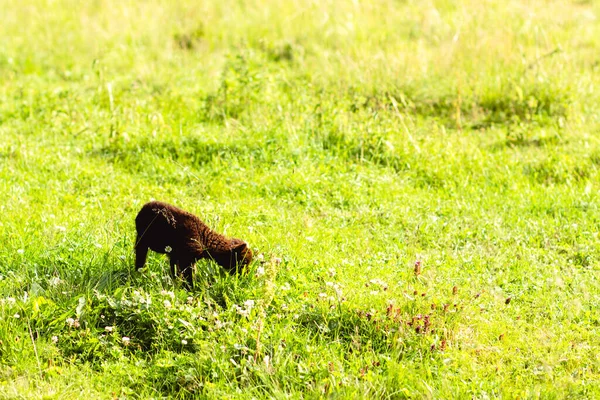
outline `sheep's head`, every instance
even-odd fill
[[[225,250],[215,251],[211,251],[210,256],[221,266],[231,272],[235,272],[238,265],[244,267],[250,263],[253,258],[253,251],[248,247],[247,243],[239,239],[231,239],[229,248]]]

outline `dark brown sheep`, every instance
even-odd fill
[[[156,201],[152,201],[144,205],[136,217],[137,240],[135,245],[136,257],[136,266],[138,270],[144,267],[147,255],[148,249],[169,256],[172,276],[176,276],[176,272],[182,274],[186,281],[189,288],[193,287],[192,273],[195,262],[203,258],[211,259],[231,273],[236,272],[238,265],[244,266],[252,261],[253,253],[244,241],[234,238],[228,238],[212,230],[196,216],[167,203]]]

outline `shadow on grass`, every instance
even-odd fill
[[[249,143],[242,141],[226,143],[218,142],[210,142],[197,137],[171,138],[159,139],[144,138],[130,142],[113,141],[91,152],[92,156],[101,158],[122,166],[129,170],[136,172],[153,170],[156,160],[167,160],[176,161],[184,165],[201,166],[219,161],[236,160],[251,160],[261,161],[269,157],[269,152],[266,146],[256,143]]]
[[[567,89],[551,83],[524,83],[516,80],[504,82],[500,87],[480,88],[477,92],[461,93],[457,89],[423,86],[426,89],[412,85],[401,87],[396,90],[380,92],[364,97],[359,96],[351,105],[350,110],[368,109],[374,111],[390,111],[397,107],[401,111],[426,118],[432,118],[451,128],[484,129],[494,125],[502,125],[518,123],[534,123],[545,125],[567,117],[573,94]]]

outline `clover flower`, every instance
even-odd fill
[[[66,324],[70,327],[75,328],[79,328],[80,326],[79,320],[71,318],[67,318],[66,320]]]

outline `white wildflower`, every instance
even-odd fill
[[[105,331],[110,332],[112,332],[114,328],[112,327],[114,326],[105,326]]]
[[[19,254],[24,254],[24,249],[18,249],[17,252]]]
[[[125,336],[126,337],[122,337],[122,343],[126,346],[130,344],[130,338]]]
[[[56,224],[55,229],[58,230],[60,232],[66,232],[66,227],[57,225]]]
[[[254,307],[255,303],[255,301],[253,300],[247,300],[244,302],[244,306],[248,309],[250,310],[250,309]]]
[[[183,339],[181,341],[182,345],[187,345],[188,344],[187,340]]]
[[[286,282],[285,284],[281,286],[281,290],[288,291],[286,290],[290,290],[290,286],[289,283]]]
[[[80,326],[80,322],[77,320],[79,319],[67,318],[66,320],[66,324],[70,327],[75,328],[79,328]]]
[[[52,286],[57,286],[62,283],[62,281],[58,276],[54,276],[49,280],[49,284]]]
[[[51,339],[53,343],[57,343],[58,341],[58,336],[54,335]]]
[[[256,276],[259,277],[263,276],[265,274],[265,270],[264,267],[260,266],[262,267],[258,267],[256,271]]]
[[[16,313],[15,313],[13,317],[16,319],[19,319],[20,318],[20,314]]]
[[[165,299],[163,302],[164,307],[167,308],[171,308],[172,306],[171,302],[169,300]]]
[[[246,309],[241,307],[237,305],[235,305],[234,308],[235,308],[237,313],[242,316],[245,317],[249,317],[250,311],[250,309]]]
[[[334,283],[332,286],[332,287],[336,294],[338,298],[341,298],[343,294],[341,288],[341,287],[338,283]]]
[[[172,247],[170,246],[166,246],[165,248],[165,252],[168,253],[170,253],[172,251]]]

